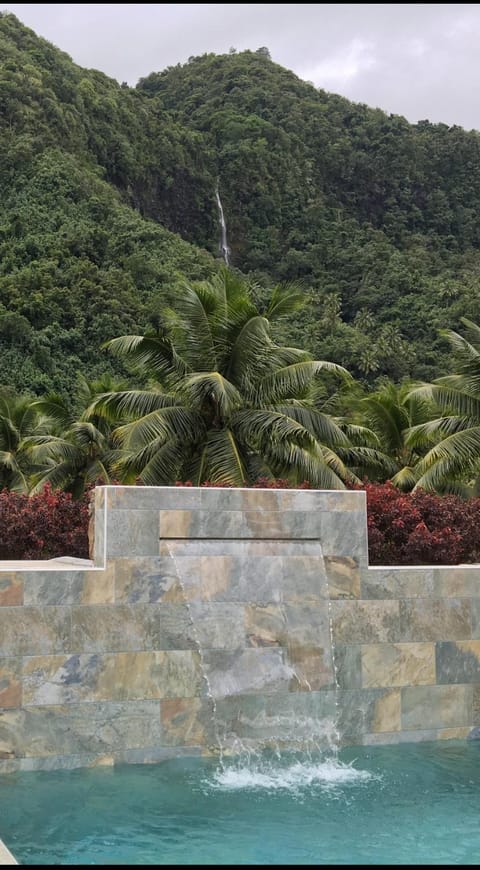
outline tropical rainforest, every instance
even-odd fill
[[[478,494],[480,443],[480,133],[426,120],[417,123],[318,89],[272,61],[267,48],[198,57],[143,77],[134,88],[77,64],[6,11],[0,19],[0,489],[33,493],[46,484],[80,495],[95,480],[152,483],[184,481],[236,484],[279,478],[326,488],[389,480],[404,490],[422,488],[465,495]]]

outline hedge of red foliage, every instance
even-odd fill
[[[464,501],[454,496],[443,496],[422,491],[409,494],[402,493],[390,483],[380,484],[367,483],[360,488],[366,490],[369,551],[369,564],[374,565],[454,564],[480,562],[480,497]],[[73,500],[70,494],[52,490],[47,486],[41,493],[29,497],[4,490],[0,492],[0,560],[32,559],[47,559],[62,556],[88,558],[89,490],[81,500]],[[278,489],[291,488],[291,484],[284,479],[270,480],[261,477],[252,487]],[[177,482],[176,486],[192,486],[191,482]],[[310,485],[306,482],[297,488],[308,489]],[[202,486],[213,486],[208,481]]]
[[[465,501],[453,495],[440,495],[420,490],[406,495],[391,484],[367,484],[361,487],[366,490],[368,531],[369,563],[380,565],[422,565],[471,563],[480,562],[480,498],[473,498]]]
[[[46,486],[41,493],[31,496],[14,493],[5,489],[0,492],[0,560],[39,560],[65,556],[89,558],[88,533],[90,493],[86,493],[83,499],[73,500],[70,494]]]

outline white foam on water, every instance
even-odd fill
[[[212,787],[228,790],[257,789],[268,790],[283,790],[296,791],[314,785],[329,789],[347,783],[366,782],[378,777],[368,771],[355,769],[351,764],[346,764],[332,758],[318,763],[306,762],[298,762],[286,767],[276,766],[272,764],[262,764],[233,767],[218,770],[208,784]]]

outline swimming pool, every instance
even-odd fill
[[[0,834],[20,864],[55,865],[92,864],[381,864],[478,864],[480,855],[480,743],[452,741],[443,742],[343,749],[336,755],[270,757],[230,760],[221,767],[214,760],[178,759],[156,765],[129,765],[107,768],[11,774],[0,778]]]

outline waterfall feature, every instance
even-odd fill
[[[262,752],[312,754],[325,749],[336,758],[339,745],[339,687],[334,645],[333,618],[329,602],[331,589],[321,542],[313,537],[317,519],[301,511],[293,532],[282,519],[281,512],[268,510],[280,502],[268,490],[260,494],[231,493],[230,501],[238,510],[218,510],[208,503],[217,493],[206,495],[202,507],[188,512],[188,531],[172,518],[167,537],[161,539],[160,555],[173,563],[166,573],[176,581],[167,593],[177,610],[176,631],[182,635],[181,648],[189,649],[196,677],[185,689],[185,699],[164,728],[180,739],[179,729],[188,728],[187,740],[194,739],[218,759],[224,773],[224,759],[235,755],[241,767],[257,763]]]
[[[227,241],[227,229],[221,200],[219,192],[218,182],[215,192],[217,205],[219,216],[219,220],[221,231],[221,239],[219,244],[219,248],[221,255],[228,267],[229,263],[229,256],[230,250]]]
[[[175,552],[175,546],[173,541],[171,544],[167,543],[165,547],[174,568],[173,574],[177,581],[181,592],[181,598],[185,605],[188,626],[187,631],[191,630],[191,637],[194,643],[194,648],[198,654],[201,676],[205,689],[205,695],[209,708],[210,725],[212,729],[210,735],[207,727],[205,734],[210,749],[219,759],[220,767],[223,771],[223,743],[218,729],[217,712],[217,704],[208,673],[205,661],[203,648],[205,640],[202,630],[202,621],[197,619],[194,611],[196,607],[189,602],[188,590],[182,578],[182,573]]]

